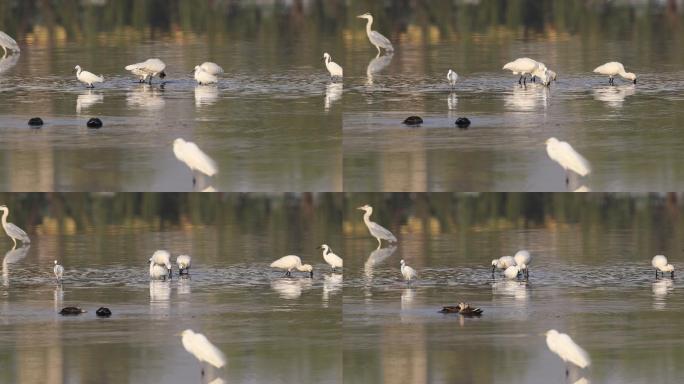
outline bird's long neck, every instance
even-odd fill
[[[331,58],[330,56],[326,56],[326,57],[325,61],[326,65],[330,63],[331,62]]]
[[[8,210],[7,209],[3,209],[2,222],[3,227],[6,227],[7,223]]]
[[[364,215],[364,221],[366,225],[370,225],[371,221],[370,222],[370,217],[372,214],[372,209],[370,209],[366,211]]]
[[[79,67],[78,69],[77,67],[77,76],[79,76],[81,74],[82,70],[83,69]]]
[[[373,19],[372,16],[367,18],[367,23],[366,28],[367,34],[369,34],[370,36],[371,31],[371,27],[373,23]]]

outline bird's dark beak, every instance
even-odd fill
[[[313,269],[310,273],[310,278],[313,278],[314,274]]]
[[[495,271],[495,267],[496,266],[492,265],[492,273],[496,272]]]
[[[637,79],[636,79],[632,82],[635,84],[637,84]]]
[[[164,71],[162,71],[159,75],[160,78],[163,79],[167,76],[166,75]]]

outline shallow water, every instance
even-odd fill
[[[349,236],[345,244],[346,262],[343,312],[344,364],[344,381],[350,383],[414,383],[449,382],[538,383],[587,381],[602,383],[680,382],[684,376],[678,368],[684,349],[684,340],[680,337],[684,300],[675,293],[684,288],[680,278],[656,280],[643,241],[656,234],[646,231],[593,231],[590,235],[571,225],[563,228],[520,230],[466,230],[455,233],[426,234],[403,230],[397,247],[374,250],[374,240],[364,236]],[[562,362],[548,351],[542,333],[552,328],[566,332],[591,355],[592,367],[584,371],[573,369],[566,380]],[[489,264],[494,255],[513,254],[524,246],[533,253],[529,281],[506,281],[498,273],[493,278]],[[437,313],[443,305],[457,305],[462,300],[485,310],[481,318],[471,318]],[[409,286],[400,279],[399,259],[417,269],[419,279]],[[677,253],[675,241],[662,244],[666,250]],[[601,242],[590,241],[596,236]]]

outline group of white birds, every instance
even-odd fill
[[[172,278],[172,273],[171,254],[165,250],[156,250],[149,259],[149,275],[151,280],[164,280]],[[184,275],[189,275],[189,271],[191,267],[192,261],[191,256],[187,255],[179,255],[176,259],[176,264],[178,268],[178,272],[179,276]]]

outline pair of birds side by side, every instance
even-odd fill
[[[280,269],[285,271],[285,276],[290,277],[293,270],[309,273],[309,277],[313,277],[313,267],[309,264],[303,264],[300,257],[295,255],[288,255],[280,258],[271,263],[269,267],[273,268]],[[322,255],[325,262],[330,265],[333,272],[335,272],[337,268],[343,268],[343,259],[332,251],[329,245],[323,244],[316,248],[322,250]]]
[[[153,253],[149,260],[149,275],[152,280],[164,280],[172,278],[172,273],[171,254],[165,250],[158,250]],[[176,259],[176,263],[179,271],[178,275],[188,275],[190,270],[192,261],[190,255],[179,255]]]

